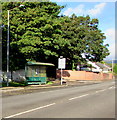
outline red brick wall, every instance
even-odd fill
[[[62,74],[62,78],[69,80],[101,80],[112,79],[113,77],[112,73],[96,73],[83,71],[79,71],[65,70],[61,70],[63,71]],[[60,78],[61,76],[61,72],[62,71],[58,70],[56,72],[56,78]]]

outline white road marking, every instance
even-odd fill
[[[57,104],[55,103],[51,103],[53,104],[49,104],[44,106],[39,107],[29,110],[22,112],[12,115],[5,117],[6,118],[10,118],[21,115],[27,113],[37,110],[51,106]]]
[[[96,91],[96,93],[99,93],[101,91]]]
[[[112,86],[106,89],[99,90],[94,93],[97,93],[102,92],[108,90],[109,89],[113,89],[117,87],[114,86]]]
[[[96,91],[96,93],[102,92],[108,89],[104,89]]]
[[[90,94],[85,94],[80,96],[71,98],[68,100],[72,100],[77,99],[88,95]]]
[[[116,87],[114,86],[110,87],[107,89],[112,89]]]

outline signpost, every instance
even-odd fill
[[[58,58],[58,68],[61,69],[61,86],[62,84],[62,69],[65,69],[66,62],[66,58],[63,58],[63,56],[60,56],[59,60]]]

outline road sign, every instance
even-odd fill
[[[66,59],[67,58],[59,58],[58,61],[58,68],[63,69],[65,69]]]

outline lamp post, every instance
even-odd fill
[[[10,40],[9,42],[10,38],[10,34],[9,36],[10,32],[10,28],[9,21],[9,16],[10,10],[8,10],[8,24],[7,37],[7,86],[9,86],[9,50]],[[21,4],[19,7],[23,7],[25,6]]]
[[[8,25],[7,38],[7,86],[9,86],[9,76],[8,78],[9,70],[9,9],[8,12]]]

